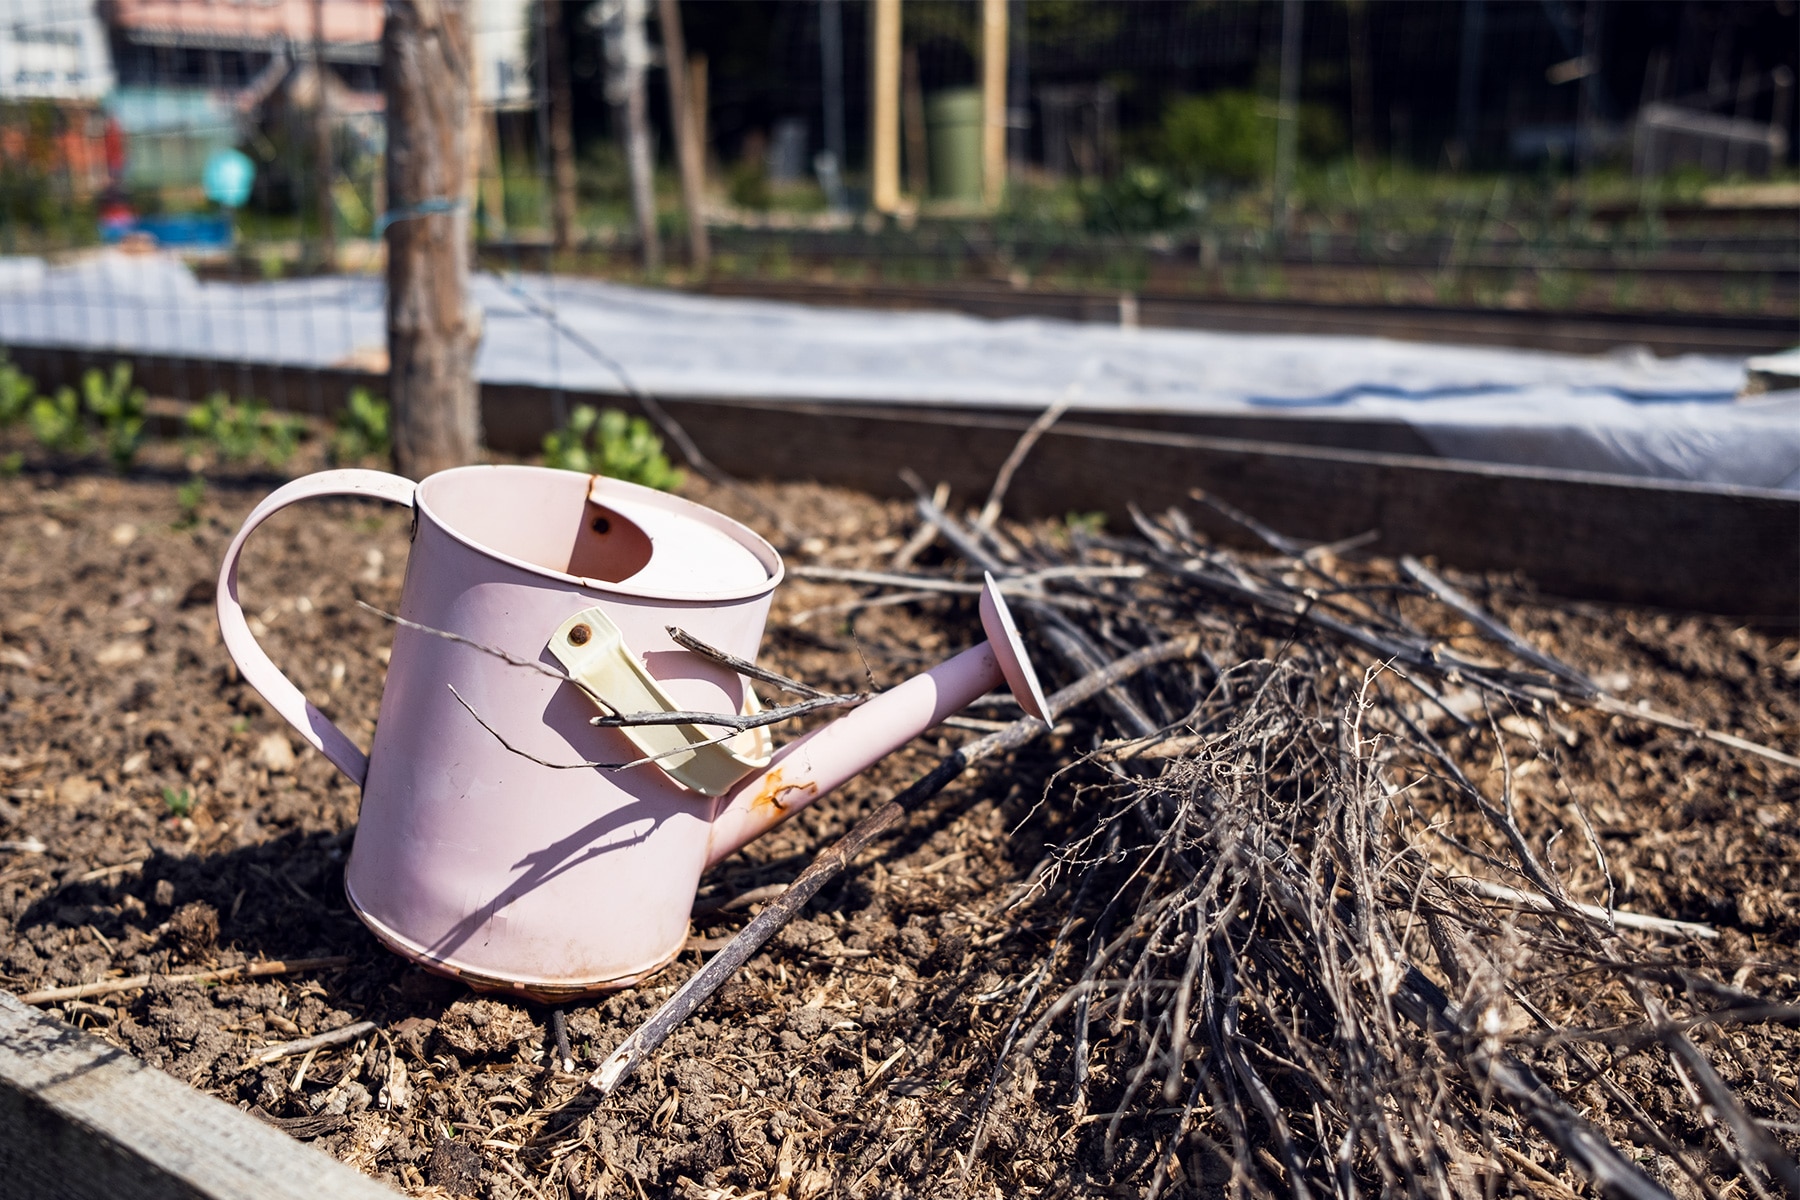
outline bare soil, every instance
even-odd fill
[[[995,905],[1038,861],[1072,782],[1051,775],[1109,730],[1090,716],[1013,758],[970,773],[870,852],[667,1044],[633,1084],[602,1105],[582,1086],[592,1067],[758,908],[753,904],[696,918],[692,948],[649,985],[565,1010],[577,1071],[557,1070],[547,1009],[476,996],[384,952],[346,907],[341,874],[357,817],[357,790],[297,740],[240,679],[221,647],[211,603],[224,544],[274,478],[214,476],[196,522],[185,521],[172,473],[162,480],[42,474],[0,482],[0,983],[17,992],[120,975],[184,973],[268,958],[348,955],[344,967],[216,985],[171,982],[60,1006],[65,1019],[413,1194],[491,1196],[882,1196],[940,1192],[1138,1194],[1155,1138],[1133,1121],[1107,1156],[1098,1123],[1064,1128],[1052,1112],[1009,1111],[993,1121],[981,1159],[966,1162],[968,1128],[1012,1008],[993,995],[1043,953],[1030,934],[1006,934]],[[1800,773],[1642,722],[1573,709],[1511,733],[1538,751],[1508,763],[1490,744],[1492,777],[1509,770],[1524,822],[1547,841],[1574,895],[1606,897],[1571,806],[1580,803],[1606,852],[1621,908],[1717,925],[1722,937],[1690,952],[1737,967],[1736,982],[1792,1004],[1800,983]],[[355,601],[394,610],[406,559],[407,515],[394,509],[335,501],[281,514],[253,542],[243,567],[246,605],[270,654],[345,731],[366,744],[377,710],[389,630]],[[1800,641],[1707,618],[1545,603],[1515,580],[1462,580],[1523,634],[1634,699],[1790,752],[1800,743]],[[855,588],[791,580],[779,592],[763,655],[774,668],[831,689],[892,685],[978,637],[972,604],[956,597],[845,614],[804,612],[856,598]],[[817,850],[972,732],[948,727],[922,738],[706,877],[702,907],[792,879]],[[756,489],[808,536],[791,559],[880,569],[914,528],[909,507],[802,484]],[[1793,1032],[1776,1027],[1735,1041],[1720,1067],[1735,1082],[1791,1097],[1800,1089]],[[371,1020],[377,1035],[308,1058],[244,1067],[266,1045]],[[1201,1165],[1178,1177],[1177,1194],[1214,1195],[1225,1177]],[[694,483],[694,496],[758,524],[734,497]],[[1688,1103],[1671,1095],[1640,1098],[1659,1112]]]

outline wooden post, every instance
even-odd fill
[[[552,224],[554,245],[557,250],[567,250],[573,245],[577,191],[576,168],[573,142],[569,69],[565,36],[564,0],[541,0],[543,7],[543,24],[546,86],[548,94],[549,144],[553,186]]]
[[[314,109],[315,173],[315,214],[319,225],[318,254],[320,268],[326,272],[335,271],[336,261],[334,200],[332,194],[334,156],[325,60],[324,13],[325,0],[312,0],[312,51],[317,92]]]
[[[320,1196],[344,1200],[393,1200],[396,1193],[239,1109],[201,1093],[115,1047],[0,993],[0,1196],[41,1197],[50,1200],[309,1200]]]
[[[708,116],[709,94],[709,60],[705,53],[695,53],[688,58],[689,124],[691,128],[690,137],[700,150],[701,168],[700,175],[701,193],[704,198],[705,184],[710,165],[710,128]]]
[[[902,63],[902,122],[905,174],[908,188],[919,203],[925,201],[930,195],[930,175],[925,110],[917,46],[905,47]]]
[[[1272,205],[1273,230],[1277,239],[1285,238],[1289,228],[1291,212],[1290,192],[1292,187],[1296,155],[1302,9],[1301,0],[1283,0],[1277,140]]]
[[[616,70],[616,80],[609,81],[609,91],[623,116],[624,136],[632,199],[644,267],[651,272],[659,269],[662,261],[660,239],[657,229],[653,173],[654,167],[649,134],[645,75],[648,65],[648,48],[643,34],[647,0],[621,0],[609,22],[613,29],[608,66]]]
[[[983,130],[982,150],[984,203],[990,209],[998,208],[1003,198],[1006,179],[1008,0],[983,0],[983,47],[982,70]]]
[[[705,223],[703,187],[704,173],[704,145],[696,138],[697,126],[692,110],[694,98],[690,89],[685,44],[677,0],[659,0],[658,8],[671,112],[671,123],[674,128],[688,236],[690,267],[696,274],[704,274],[709,267],[710,247]]]
[[[900,210],[900,170],[901,0],[876,0],[872,28],[872,70],[871,203],[876,211],[892,215]]]
[[[412,478],[475,461],[481,424],[472,364],[480,333],[478,316],[469,310],[467,292],[470,232],[467,190],[471,50],[467,0],[389,0],[382,38],[382,58],[388,132],[387,323],[395,463],[399,472]]]
[[[1367,0],[1347,0],[1352,139],[1355,156],[1360,167],[1368,168],[1374,164],[1374,110],[1371,57],[1369,40]]]

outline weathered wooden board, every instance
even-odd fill
[[[1020,517],[1100,511],[1122,521],[1132,503],[1148,510],[1186,503],[1195,522],[1223,539],[1242,541],[1246,535],[1188,501],[1191,488],[1204,487],[1290,536],[1328,541],[1375,530],[1378,552],[1432,555],[1455,567],[1523,571],[1549,594],[1733,615],[1784,626],[1800,622],[1800,497],[1771,491],[1467,462],[1434,457],[1418,433],[1402,422],[1272,415],[1083,412],[1061,421],[1038,445],[1013,483],[1006,507]],[[902,495],[901,468],[952,485],[963,498],[980,499],[1033,413],[982,407],[769,399],[725,400],[667,396],[661,402],[717,465],[742,479],[811,479],[887,495]],[[349,370],[286,373],[269,367],[148,358],[135,360],[147,385],[164,394],[194,395],[199,380],[242,374],[247,393],[279,398],[300,411],[334,412],[351,386],[383,387],[381,377]],[[584,402],[634,408],[624,397],[492,383],[482,389],[487,444],[504,453],[532,454],[573,405]],[[20,349],[14,357],[45,384],[71,379],[88,360],[72,351]]]
[[[394,1193],[321,1152],[303,1145],[246,1113],[196,1091],[136,1059],[0,992],[0,1200],[365,1200],[391,1199]]]

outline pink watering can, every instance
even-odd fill
[[[766,727],[734,734],[701,724],[594,728],[597,713],[749,713],[758,703],[742,674],[676,644],[669,626],[742,660],[754,660],[783,563],[775,549],[747,527],[699,504],[613,479],[529,466],[466,466],[414,481],[368,469],[323,471],[282,486],[254,509],[225,554],[216,596],[224,643],[248,682],[309,742],[363,789],[359,823],[344,882],[351,906],[382,942],[411,960],[479,987],[554,1001],[635,984],[680,953],[702,871],[1003,682],[1032,716],[1047,717],[1047,705],[1000,594],[990,578],[980,601],[987,640],[772,753]],[[376,733],[368,756],[306,699],[256,644],[238,601],[238,560],[249,535],[273,513],[302,499],[338,495],[376,497],[414,508],[412,544]]]

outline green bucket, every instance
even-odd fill
[[[982,158],[983,110],[981,91],[975,87],[939,91],[926,100],[931,193],[935,198],[979,204],[983,199]]]

